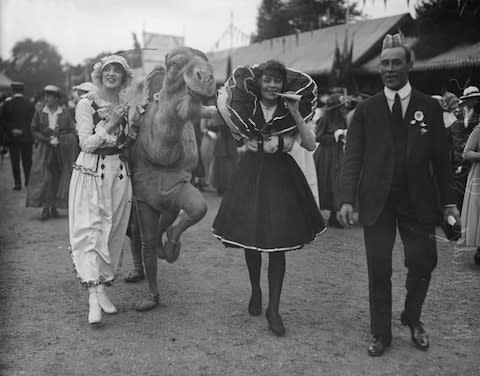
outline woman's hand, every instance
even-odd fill
[[[115,124],[118,124],[123,117],[124,117],[127,112],[127,105],[123,104],[119,104],[121,105],[114,106],[110,111],[110,121]]]
[[[50,139],[50,145],[54,146],[54,147],[58,145],[59,143],[59,141],[57,137],[55,136],[51,136]]]
[[[300,101],[292,99],[286,98],[284,96],[284,100],[285,106],[292,115],[293,116],[297,114],[300,114],[299,109],[299,105]],[[287,92],[286,94],[290,93],[291,94],[296,94],[293,92]]]
[[[115,128],[120,124],[121,120],[127,113],[127,105],[125,104],[121,104],[111,108],[109,112],[109,119],[104,128],[108,132]]]

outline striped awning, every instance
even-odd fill
[[[385,34],[393,30],[405,19],[411,19],[408,13],[388,17],[357,21],[353,23],[338,25],[301,33],[276,38],[252,44],[248,46],[234,49],[208,53],[208,58],[214,69],[216,82],[222,82],[226,80],[228,61],[229,55],[231,60],[231,67],[250,65],[261,63],[270,59],[275,59],[280,61],[290,68],[298,70],[311,75],[328,74],[332,67],[336,40],[340,46],[340,50],[344,48],[343,44],[345,33],[348,32],[348,41],[353,40],[353,63],[367,54],[375,44],[380,43]]]
[[[6,89],[10,89],[10,85],[12,81],[7,77],[4,73],[0,72],[0,89],[4,90]]]
[[[434,57],[426,59],[414,61],[412,72],[418,72],[436,70],[454,69],[474,67],[480,67],[480,42],[473,44],[462,44],[451,49]],[[380,56],[378,54],[377,56],[359,67],[356,71],[360,73],[378,73],[379,60]]]

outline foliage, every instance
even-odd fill
[[[259,8],[257,18],[257,33],[252,39],[252,43],[285,35],[317,29],[323,27],[344,23],[348,12],[352,16],[356,16],[360,15],[360,11],[356,8],[357,4],[348,5],[347,0],[273,0],[263,0]]]
[[[417,58],[426,58],[437,55],[452,48],[461,43],[474,43],[480,41],[480,7],[478,3],[468,0],[464,2],[460,2],[457,0],[420,0],[415,8],[417,16],[417,34],[420,38],[413,48]]]
[[[22,81],[25,85],[25,96],[32,96],[43,89],[47,84],[53,84],[63,88],[64,80],[64,76],[61,62],[62,58],[54,46],[43,40],[34,41],[30,39],[26,39],[16,43],[12,50],[12,55],[10,59],[0,62],[0,70],[4,71],[7,76],[14,81]]]

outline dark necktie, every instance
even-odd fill
[[[401,102],[400,97],[398,93],[396,93],[394,103],[392,107],[392,115],[393,119],[396,124],[401,124],[403,120]]]

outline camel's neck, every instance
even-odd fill
[[[162,90],[159,97],[157,113],[155,116],[154,124],[157,129],[162,135],[164,140],[168,143],[174,143],[179,141],[182,135],[183,129],[186,122],[195,118],[199,114],[200,104],[192,100],[189,96],[182,93],[179,95],[173,95]]]

